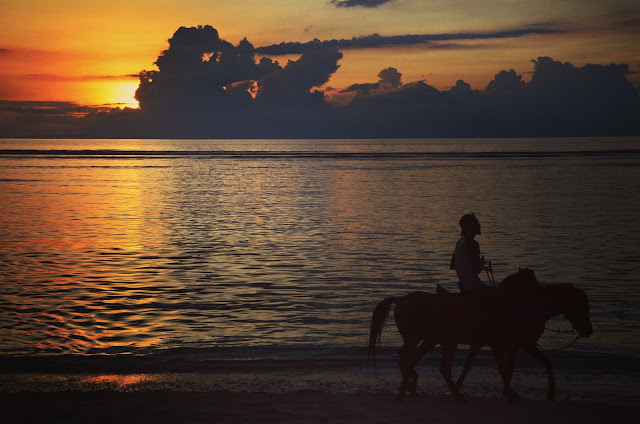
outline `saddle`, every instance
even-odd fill
[[[457,296],[453,296],[452,299],[451,310],[451,314],[453,319],[467,322],[476,319],[480,313],[480,309],[478,306],[476,299],[471,298],[468,296],[462,295]]]
[[[449,290],[437,283],[436,286],[436,292],[438,295],[451,296],[451,317],[456,320],[467,321],[471,320],[477,317],[479,310],[477,303],[477,299],[473,296],[457,294],[450,292]]]

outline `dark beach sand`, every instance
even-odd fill
[[[317,391],[303,391],[284,393],[204,392],[143,391],[139,392],[94,391],[88,392],[68,391],[64,392],[28,392],[0,394],[3,423],[210,423],[427,423],[431,424],[482,423],[503,424],[510,423],[596,423],[600,424],[640,422],[640,408],[629,406],[613,406],[559,402],[536,401],[520,399],[511,405],[501,399],[471,398],[467,404],[456,403],[451,397],[421,395],[398,403],[392,394],[334,394]]]

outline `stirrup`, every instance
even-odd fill
[[[436,293],[439,294],[451,294],[451,292],[442,286],[438,283],[436,285]]]

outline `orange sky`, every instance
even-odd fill
[[[546,55],[579,66],[588,63],[628,63],[632,71],[640,72],[640,7],[635,0],[615,0],[604,2],[593,0],[490,0],[485,2],[418,0],[393,0],[377,8],[337,7],[326,0],[277,1],[273,0],[242,0],[234,2],[210,0],[171,1],[167,0],[146,1],[114,0],[99,3],[75,0],[52,2],[48,0],[10,0],[0,3],[0,100],[70,101],[87,105],[105,105],[138,106],[133,97],[139,81],[134,75],[144,69],[153,69],[158,54],[167,47],[166,41],[181,26],[211,25],[219,31],[220,37],[236,45],[245,36],[256,47],[283,42],[340,39],[375,34],[390,35],[484,32],[544,26],[563,29],[564,33],[484,40],[469,40],[458,42],[457,48],[429,49],[422,45],[344,50],[340,68],[327,85],[341,89],[355,83],[377,82],[378,71],[395,66],[403,75],[403,83],[423,80],[439,89],[447,89],[461,78],[480,90],[502,69],[514,69],[525,76],[532,70],[531,59]],[[630,75],[630,80],[638,84],[638,75]]]

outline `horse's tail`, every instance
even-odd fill
[[[378,303],[374,310],[371,321],[369,346],[368,351],[368,362],[372,357],[375,365],[376,348],[380,341],[381,335],[392,304],[396,303],[401,298],[397,297],[389,297]]]

